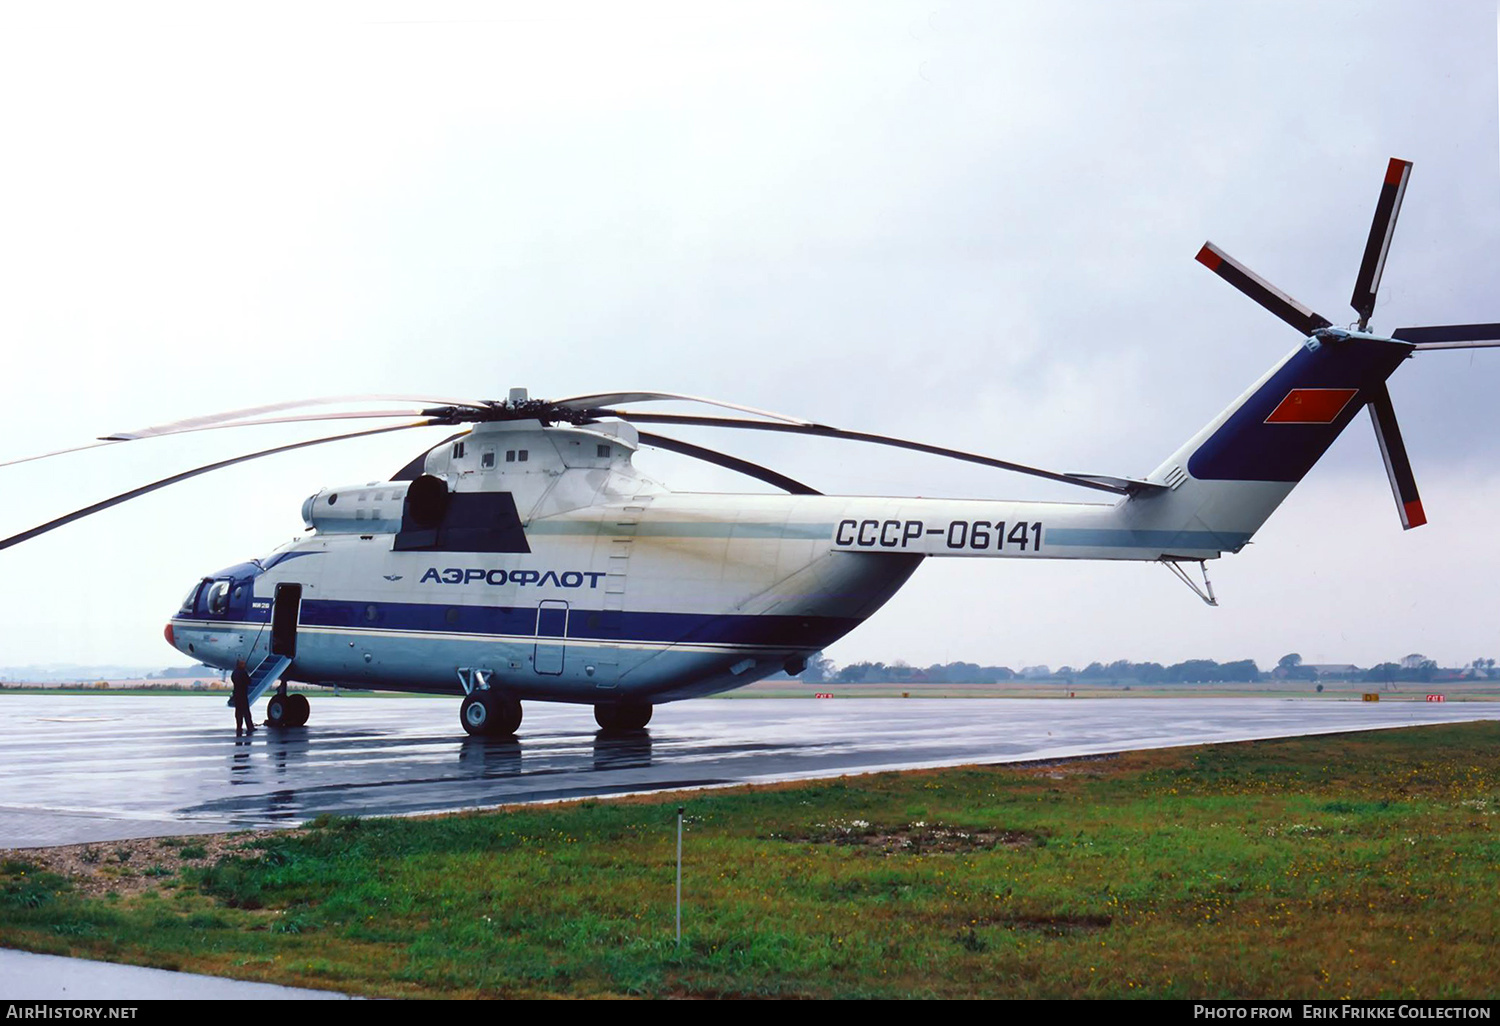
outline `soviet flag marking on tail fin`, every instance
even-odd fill
[[[1303,424],[1329,424],[1335,420],[1357,393],[1357,388],[1296,388],[1291,390],[1266,419],[1264,423]]]

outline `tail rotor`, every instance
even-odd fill
[[[1196,258],[1244,294],[1308,337],[1308,347],[1339,344],[1356,337],[1410,347],[1408,351],[1492,347],[1500,346],[1500,323],[1400,328],[1388,337],[1367,332],[1413,163],[1391,157],[1385,174],[1350,304],[1359,317],[1355,332],[1333,327],[1328,320],[1263,279],[1210,242],[1202,247]],[[1368,408],[1404,530],[1427,523],[1414,475],[1387,387],[1383,380],[1363,386],[1357,398]]]

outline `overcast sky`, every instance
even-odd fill
[[[637,3],[392,3],[257,3],[209,17],[205,4],[57,5],[0,16],[0,275],[0,459],[218,409],[327,394],[410,391],[499,397],[518,384],[543,397],[637,387],[700,394],[1071,471],[1144,475],[1299,341],[1293,332],[1191,259],[1208,238],[1338,324],[1355,320],[1347,303],[1388,157],[1415,161],[1373,326],[1500,320],[1496,3],[1475,3]],[[1500,350],[1421,355],[1390,384],[1431,524],[1403,534],[1367,418],[1360,417],[1245,551],[1209,567],[1223,606],[1209,610],[1157,565],[931,559],[883,612],[830,650],[832,658],[1020,664],[1194,658],[1374,663],[1418,650],[1449,665],[1500,654],[1495,585],[1500,575]],[[439,429],[279,456],[183,484],[0,554],[0,663],[175,663],[160,628],[199,575],[269,550],[300,530],[299,503],[319,487],[382,479],[444,435]],[[195,464],[316,434],[290,427],[157,440],[0,470],[0,535]],[[996,472],[843,443],[703,431],[683,435],[771,465],[826,492],[1050,498],[1076,493]],[[639,465],[677,489],[758,490],[760,486],[668,454],[644,453]]]

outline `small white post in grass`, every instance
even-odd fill
[[[682,839],[684,807],[679,806],[677,810],[677,867],[676,890],[676,943],[680,947],[681,942],[682,898]]]

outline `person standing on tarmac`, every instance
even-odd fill
[[[250,676],[247,671],[245,660],[239,659],[231,675],[232,689],[232,703],[235,709],[236,727],[236,737],[241,736],[241,726],[243,722],[245,735],[253,734],[255,729],[248,699],[250,684]]]

